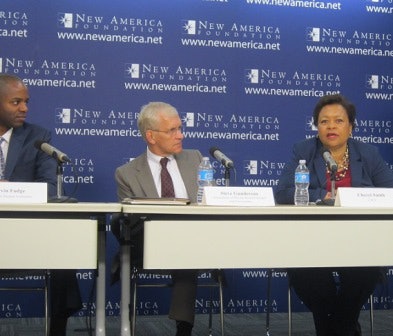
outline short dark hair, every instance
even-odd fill
[[[0,80],[6,82],[11,81],[15,81],[22,82],[22,79],[14,75],[4,73],[0,73]]]
[[[15,82],[19,82],[23,84],[23,81],[18,77],[17,76],[3,73],[0,73],[0,96],[3,92],[3,89],[10,83]]]
[[[328,105],[337,104],[341,105],[345,110],[347,114],[349,121],[352,126],[354,126],[356,114],[356,109],[354,105],[342,95],[340,94],[331,94],[333,95],[328,95],[324,96],[319,100],[314,109],[313,116],[313,122],[316,127],[318,124],[318,119],[320,112],[324,106]]]

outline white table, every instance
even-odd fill
[[[287,206],[265,207],[243,207],[187,206],[123,205],[123,212],[131,216],[146,217],[144,225],[144,269],[178,269],[193,268],[197,269],[234,268],[275,268],[349,266],[393,266],[393,246],[390,241],[393,234],[393,208],[352,208],[315,206],[303,207]],[[129,277],[130,249],[125,247],[122,251],[121,298],[121,336],[130,336],[129,315],[129,302],[130,298]],[[373,236],[378,236],[378,249],[373,242]]]
[[[96,335],[105,336],[105,245],[106,233],[105,235],[106,214],[121,211],[121,205],[117,203],[49,203],[47,204],[0,204],[0,269],[98,269],[97,282],[96,309]]]

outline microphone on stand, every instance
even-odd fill
[[[328,168],[330,172],[331,188],[331,197],[330,199],[322,200],[316,203],[318,205],[323,205],[334,206],[335,198],[335,176],[338,169],[338,165],[337,164],[333,158],[330,152],[327,148],[323,147],[321,149],[321,154],[326,163]]]
[[[63,168],[62,164],[66,162],[72,162],[67,155],[44,141],[37,140],[34,144],[36,148],[44,152],[55,159],[56,159],[57,163],[57,195],[49,199],[48,203],[78,203],[77,199],[73,198],[69,196],[63,196],[62,194],[63,186],[62,188],[63,178]]]
[[[209,153],[225,167],[225,172],[224,176],[225,182],[225,186],[229,187],[230,177],[230,168],[234,168],[234,164],[232,160],[231,160],[223,153],[221,151],[218,147],[211,147],[209,151]]]
[[[71,162],[71,161],[66,154],[60,151],[46,142],[38,140],[34,144],[36,148],[46,153],[51,156],[57,160],[61,162]]]
[[[222,153],[218,147],[211,147],[209,152],[211,155],[213,157],[219,161],[224,167],[229,168],[233,168],[234,166],[234,165],[233,161],[228,158],[224,153]]]
[[[331,173],[336,173],[338,168],[338,166],[334,159],[333,158],[330,152],[327,148],[323,147],[321,150],[322,157],[323,157]]]

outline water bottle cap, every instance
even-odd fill
[[[299,164],[306,164],[306,160],[302,159],[300,161],[299,159]]]

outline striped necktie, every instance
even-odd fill
[[[171,177],[167,169],[167,164],[169,160],[166,156],[160,160],[161,168],[162,166],[161,173],[161,197],[166,197],[171,198],[175,197],[173,182]]]
[[[1,147],[2,143],[6,141],[5,140],[3,137],[0,137],[0,180],[4,180],[5,164],[5,157],[3,151]]]

